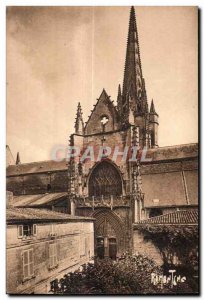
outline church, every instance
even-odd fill
[[[21,164],[19,154],[15,165],[11,159],[7,169],[7,190],[14,193],[14,206],[18,207],[39,208],[47,209],[70,214],[74,216],[94,218],[94,246],[95,256],[102,258],[108,257],[115,259],[125,252],[134,253],[140,248],[139,240],[134,239],[135,231],[135,224],[161,219],[165,215],[177,216],[176,223],[180,215],[189,223],[188,216],[198,208],[198,144],[186,144],[164,147],[159,147],[159,113],[156,107],[156,101],[148,101],[144,76],[142,69],[141,57],[135,11],[134,7],[131,7],[130,14],[123,84],[119,84],[118,88],[117,105],[112,101],[107,91],[103,89],[93,108],[87,121],[83,120],[82,104],[78,103],[75,125],[75,131],[70,137],[68,147],[81,150],[75,155],[70,155],[70,159],[58,162],[53,160]],[[83,159],[83,154],[87,149],[96,153],[101,153],[101,159],[87,157]],[[136,159],[130,159],[136,149]],[[117,159],[113,159],[113,149],[117,155]],[[146,159],[141,158],[144,151]],[[174,222],[174,218],[170,217],[171,222]],[[127,154],[124,160],[123,153]]]

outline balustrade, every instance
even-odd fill
[[[115,196],[111,195],[109,196],[105,196],[101,195],[103,196],[98,197],[100,196],[95,197],[95,196],[77,198],[77,207],[93,207],[91,208],[98,207],[109,207],[111,208],[117,206],[128,206],[130,205],[130,201],[128,197],[126,196]]]

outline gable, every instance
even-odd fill
[[[99,133],[103,131],[103,126],[102,119],[106,119],[108,120],[104,127],[106,132],[117,130],[119,127],[119,118],[118,113],[113,103],[110,99],[110,98],[105,91],[106,90],[103,90],[87,122],[85,128],[85,133],[86,135]]]

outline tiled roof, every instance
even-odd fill
[[[9,207],[8,209],[7,207],[6,215],[7,223],[13,223],[21,221],[25,221],[44,222],[74,221],[81,221],[79,220],[87,221],[94,220],[93,218],[77,216],[73,216],[68,214],[62,213],[57,212],[44,209],[23,208],[19,208]]]
[[[178,159],[184,159],[189,158],[198,157],[198,143],[192,143],[190,144],[185,144],[169,146],[162,147],[156,148],[148,149],[146,154],[146,158],[151,158],[152,160],[152,162],[169,160]],[[146,163],[149,164],[149,163],[150,162]]]
[[[188,225],[192,224],[193,225],[197,225],[198,223],[198,210],[196,209],[192,209],[194,210],[175,211],[175,212],[162,215],[143,220],[135,224],[153,224],[157,225],[168,224],[183,224]]]
[[[67,161],[65,160],[59,162],[52,160],[47,160],[49,161],[44,161],[34,162],[16,165],[12,165],[8,166],[6,173],[7,173],[7,176],[13,176],[22,174],[39,173],[47,172],[52,171],[60,171],[67,170]]]
[[[30,207],[47,205],[49,204],[50,206],[53,202],[66,199],[67,195],[67,193],[66,192],[62,192],[60,193],[49,193],[45,194],[29,195],[13,196],[13,198],[12,203],[10,200],[10,204],[15,207]]]
[[[155,162],[165,160],[182,159],[194,157],[198,157],[198,143],[192,144],[186,144],[171,146],[149,149],[146,156],[148,158],[152,158],[152,162]],[[51,160],[47,161],[42,161],[16,165],[12,165],[8,166],[7,171],[7,176],[13,176],[22,174],[39,173],[51,171],[58,171],[67,170],[67,161],[65,160],[58,162]],[[146,164],[151,164],[151,162],[150,162]]]

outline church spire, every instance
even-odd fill
[[[130,106],[136,112],[134,113],[140,114],[146,112],[146,106],[144,96],[145,93],[144,89],[144,85],[142,73],[142,69],[140,55],[139,41],[136,20],[135,11],[133,5],[131,8],[130,15],[128,35],[126,55],[125,66],[123,86],[123,101],[124,107],[130,97],[131,101]]]
[[[81,106],[80,101],[78,104],[76,117],[75,120],[76,118],[75,125],[75,133],[78,134],[84,134],[84,124],[82,115],[82,113],[83,115]]]
[[[20,157],[19,151],[18,153],[17,151],[16,164],[17,165],[21,164]]]

